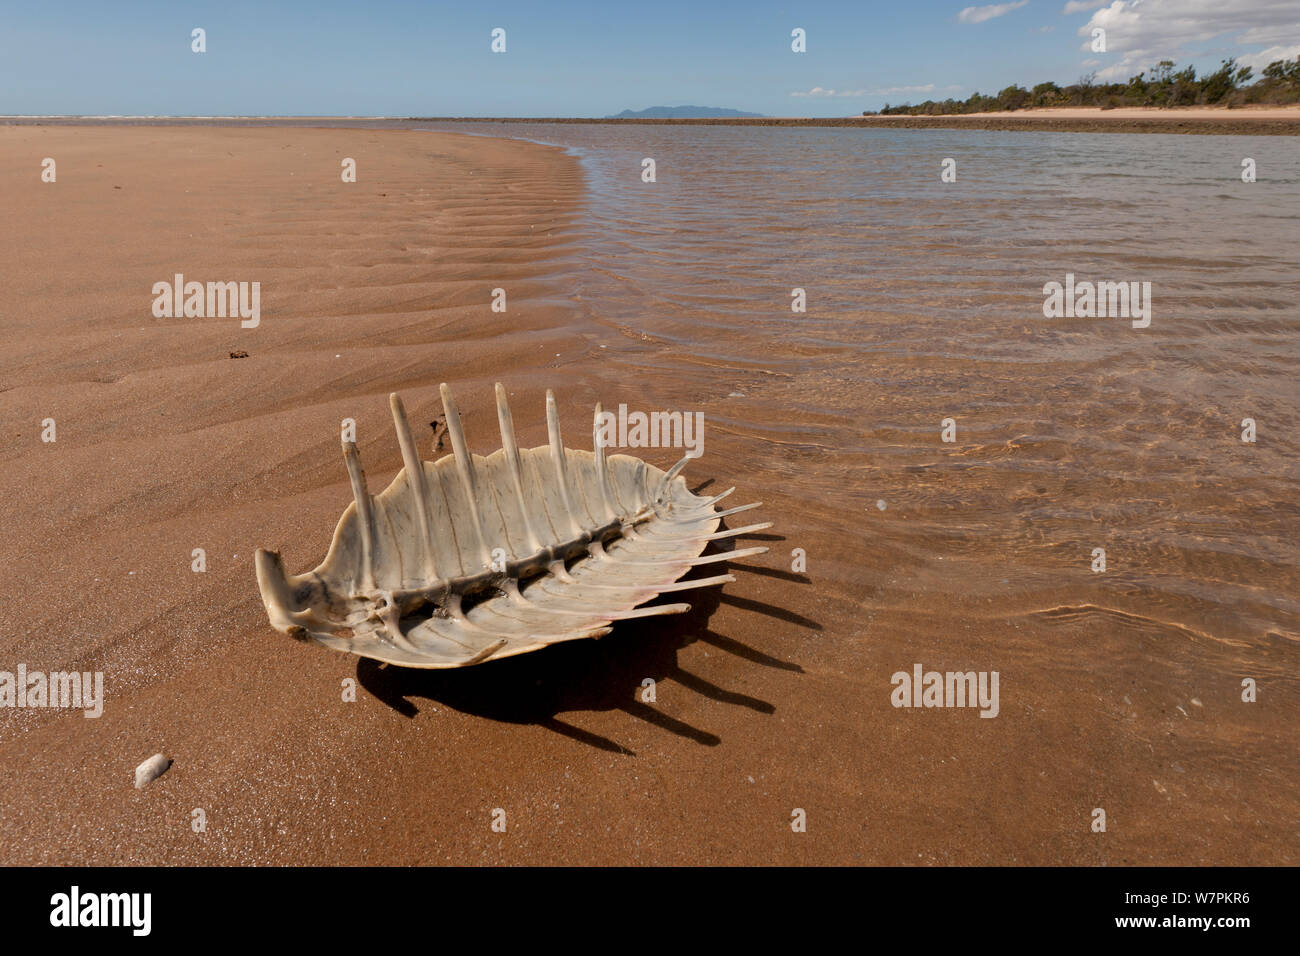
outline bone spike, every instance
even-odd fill
[[[598,402],[595,407],[593,430],[593,451],[595,459],[602,513],[601,517],[603,521],[613,517],[617,514],[613,504],[613,496],[610,486],[605,446],[601,438],[601,428],[603,412],[602,404]]]
[[[734,582],[736,578],[728,573],[708,578],[679,582],[667,585],[656,585],[652,589],[637,585],[610,585],[577,581],[580,586],[601,590],[612,590],[635,591],[653,590],[659,593],[667,593],[711,586]]]
[[[372,504],[361,463],[358,448],[354,442],[344,442],[343,446],[346,465],[356,508],[356,515],[361,535],[362,551],[361,561],[362,577],[362,590],[369,592],[375,590],[373,543],[374,528]]]
[[[425,532],[420,540],[423,560],[423,567],[426,577],[439,581],[434,554],[434,528],[428,512],[428,486],[423,464],[419,457],[402,400],[397,393],[390,393],[390,405],[407,477],[415,493],[415,504],[420,526]]]
[[[696,506],[696,510],[710,508],[718,502],[727,497],[736,490],[734,486],[715,496],[700,503]],[[637,529],[625,523],[625,533],[634,538],[639,536]],[[684,520],[695,520],[693,519],[684,519],[675,515],[669,515],[669,520],[679,523]],[[710,517],[706,513],[699,517]],[[663,515],[656,509],[655,514]],[[662,537],[657,535],[654,537]]]
[[[768,548],[763,546],[733,551],[705,557],[689,558],[654,558],[653,556],[643,559],[625,556],[626,548],[616,548],[613,553],[606,550],[600,542],[591,542],[591,554],[599,560],[606,560],[629,566],[676,566],[715,563],[734,558],[744,557],[767,552]],[[639,540],[653,543],[654,537],[644,537]]]
[[[667,471],[664,477],[661,481],[659,490],[655,497],[656,502],[663,502],[668,494],[670,484],[691,460],[697,456],[688,453]]]
[[[516,582],[512,580],[506,583],[504,589],[513,599],[535,611],[570,616],[577,616],[609,621],[679,613],[690,611],[690,605],[682,603],[650,606],[621,611],[595,611],[540,603],[532,601],[520,591]]]
[[[478,557],[484,568],[490,567],[491,559],[478,502],[475,471],[472,458],[467,448],[457,406],[447,385],[443,383],[440,388],[448,430],[452,442],[454,459],[462,488],[468,500],[476,539]]]
[[[671,506],[667,502],[664,496],[667,486],[666,480],[661,479],[656,490],[652,495],[650,488],[650,469],[642,463],[641,476],[641,492],[648,508],[656,517],[666,520],[671,520],[673,516]],[[684,465],[685,460],[678,465]]]
[[[703,520],[726,517],[738,513],[760,507],[763,502],[755,502],[746,505],[740,506],[722,511],[712,512],[696,516],[684,517],[674,517],[670,523],[677,524],[685,524]]]
[[[573,496],[570,489],[567,468],[567,463],[561,436],[557,405],[553,391],[548,390],[546,394],[548,431],[551,455],[564,508],[573,534],[579,533],[582,529],[573,505]]]
[[[694,558],[690,562],[691,566],[697,566],[754,556],[768,552],[769,548],[765,546],[757,546],[713,555]]]
[[[725,561],[765,553],[770,549],[761,546],[690,559],[640,560],[620,558],[617,552],[613,554],[605,553],[610,559],[624,565],[645,566],[696,566]]]
[[[650,491],[649,467],[642,461],[637,460],[635,486],[637,490],[638,514],[632,521],[639,521],[654,517],[664,518],[668,517],[659,508],[659,503]]]
[[[753,532],[764,530],[773,526],[773,522],[763,522],[734,529],[728,529],[715,533],[703,535],[641,535],[642,539],[652,543],[659,540],[668,541],[680,541],[691,540],[706,541],[719,540]]]
[[[621,611],[606,615],[612,620],[624,620],[655,616],[659,616],[690,612],[691,605],[684,603],[675,603],[673,604],[655,605],[637,608],[626,611]]]
[[[498,382],[495,388],[499,423],[505,457],[510,469],[517,504],[524,523],[525,548],[529,554],[539,549],[539,540],[532,526],[524,494],[522,465],[515,435],[512,416],[508,405],[506,389]]]
[[[567,616],[590,617],[613,621],[689,612],[691,605],[683,603],[656,605],[623,611],[601,612],[595,616],[590,611],[573,608],[564,608],[551,605],[542,605],[530,602],[529,606],[536,611]]]
[[[718,494],[710,498],[703,502],[702,507],[711,507],[718,502],[726,498],[736,490],[735,485]]]
[[[729,573],[712,577],[679,582],[658,587],[657,590],[663,593],[667,593],[705,587],[710,587],[727,583],[732,583],[737,579]]]

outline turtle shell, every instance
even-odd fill
[[[495,386],[502,447],[486,457],[469,453],[455,403],[446,384],[440,386],[453,453],[435,462],[420,461],[400,396],[389,396],[404,466],[384,491],[370,495],[355,442],[343,442],[354,500],[343,513],[324,561],[312,571],[288,577],[280,553],[259,549],[256,558],[257,579],[271,624],[294,637],[391,664],[419,668],[459,667],[536,650],[562,641],[603,636],[617,620],[687,612],[686,603],[644,604],[662,594],[718,585],[735,580],[727,574],[679,582],[690,568],[763,553],[761,546],[701,557],[708,542],[770,527],[770,522],[719,531],[723,517],[758,507],[760,502],[720,511],[715,505],[735,489],[707,498],[692,494],[680,474],[691,455],[665,471],[627,454],[607,455],[601,436],[602,406],[596,405],[592,452],[563,446],[554,394],[547,391],[548,445],[519,450],[504,387]]]

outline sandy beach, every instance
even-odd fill
[[[1097,462],[1163,441],[1143,462],[1182,462],[1183,442],[1234,442],[1240,410],[1206,398],[1165,409],[1167,432],[1121,423],[1114,450],[1070,458],[1116,407],[1137,421],[1154,401],[1134,376],[1089,405],[1067,390],[1107,376],[1100,362],[1063,372],[1038,351],[998,374],[918,347],[904,357],[855,352],[856,407],[819,370],[835,343],[718,333],[715,358],[683,360],[672,322],[700,325],[699,312],[665,315],[660,334],[588,317],[601,309],[556,277],[574,269],[587,183],[578,159],[558,147],[445,132],[349,129],[0,126],[0,202],[17,228],[3,230],[0,493],[5,501],[0,666],[105,672],[103,716],[33,709],[0,715],[0,758],[11,780],[0,792],[0,863],[127,864],[1296,864],[1296,618],[1267,602],[1295,583],[1293,563],[1230,554],[1114,544],[1120,584],[1101,584],[1079,559],[1094,543],[1033,510],[1050,498],[1089,520],[1132,492],[1181,515],[1210,500],[1268,541],[1286,541],[1288,514],[1274,509],[1295,443],[1282,435],[1252,464],[1186,492],[1187,469],[1152,467],[1150,488],[1104,477]],[[373,491],[402,467],[386,396],[401,391],[428,459],[442,381],[454,386],[473,451],[497,448],[492,383],[507,385],[522,445],[544,443],[544,390],[555,388],[569,444],[587,448],[591,406],[641,401],[705,410],[712,431],[689,484],[763,503],[771,553],[735,566],[736,583],[700,594],[684,618],[630,622],[606,636],[457,672],[408,672],[292,641],[269,626],[252,571],[256,547],[280,550],[291,573],[316,566],[351,495],[339,448],[340,420],[352,417]],[[889,674],[917,662],[941,670],[989,666],[1003,673],[1002,713],[993,721],[967,710],[901,711],[890,705]],[[151,288],[179,273],[198,281],[260,281],[260,318],[155,318]],[[984,422],[952,453],[935,442],[943,407],[915,406],[909,385],[949,378],[952,395],[986,394],[1007,407],[1004,431]],[[861,124],[1193,124],[1260,124],[1258,132],[1295,132],[1296,116],[1146,118],[1115,110],[1094,117],[878,118]],[[1147,600],[1151,580],[1206,571],[1241,585],[1241,611]],[[960,517],[990,501],[1012,502],[1033,515],[1014,527],[962,536]],[[160,750],[175,763],[144,791],[131,788],[135,765]],[[947,333],[939,323],[891,313],[883,294],[872,307],[935,342]],[[1240,706],[1243,674],[1267,684],[1266,704]],[[1099,805],[1113,822],[1103,839],[1088,828]],[[1070,463],[1056,472],[1020,462],[1036,455]],[[508,288],[508,313],[490,311],[495,287]],[[57,182],[40,181],[42,158],[57,160]],[[793,547],[808,549],[808,571],[792,571]],[[343,159],[356,159],[357,183],[340,182]],[[658,682],[653,704],[637,698],[645,677]],[[807,833],[791,832],[793,810],[807,811]],[[506,810],[507,832],[490,828],[495,808]],[[808,371],[772,372],[793,355]],[[192,571],[193,549],[205,550],[206,572]],[[42,442],[43,421],[53,418],[58,440]],[[742,339],[751,357],[727,357]]]

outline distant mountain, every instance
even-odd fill
[[[683,105],[670,107],[666,106],[657,106],[638,111],[626,110],[609,118],[722,118],[762,118],[763,114],[748,112],[732,109]]]

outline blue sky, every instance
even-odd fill
[[[219,2],[120,2],[10,3],[0,13],[0,114],[263,115],[436,115],[597,116],[655,105],[725,106],[779,116],[837,116],[895,103],[995,91],[1012,83],[1071,82],[1091,69],[1121,79],[1165,56],[1207,67],[1228,55],[1300,54],[1300,17],[1294,0],[1033,0],[975,6],[944,0],[796,4],[659,0],[628,2],[419,3],[390,0],[297,3]],[[1096,55],[1082,48],[1096,22],[1109,27],[1110,52]],[[792,53],[790,33],[797,26],[807,30],[807,53]],[[507,53],[489,52],[493,27],[506,29]],[[193,27],[206,29],[207,53],[190,52]]]

